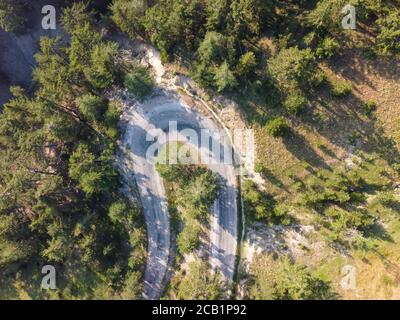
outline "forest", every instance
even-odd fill
[[[160,51],[163,62],[188,75],[208,93],[227,96],[238,103],[248,125],[256,130],[257,146],[260,151],[255,170],[268,183],[263,191],[250,179],[243,182],[243,193],[247,225],[260,223],[266,227],[313,223],[329,249],[343,248],[361,259],[369,255],[398,259],[382,244],[388,236],[379,221],[392,230],[391,243],[398,244],[400,201],[393,192],[400,178],[400,123],[396,90],[384,94],[393,96],[394,109],[379,124],[383,131],[378,131],[377,119],[386,101],[358,96],[356,79],[335,76],[348,67],[335,68],[339,60],[345,60],[350,50],[357,50],[358,58],[369,63],[387,60],[399,76],[400,30],[400,1],[396,0],[135,0],[112,0],[107,8],[96,9],[96,4],[66,0],[59,21],[67,37],[41,37],[31,88],[11,87],[13,98],[2,107],[0,121],[0,298],[67,299],[140,299],[143,287],[142,280],[146,259],[146,231],[140,204],[121,192],[122,179],[115,162],[121,131],[119,125],[122,106],[108,98],[106,92],[110,87],[124,87],[141,100],[152,92],[154,81],[146,68],[127,63],[114,36],[119,34],[151,43]],[[307,259],[292,261],[285,255],[272,259],[270,255],[260,255],[242,278],[248,281],[245,297],[253,299],[330,299],[339,297],[330,284],[334,279],[314,266],[305,267]],[[217,179],[204,168],[158,167],[160,174],[175,189],[176,205],[187,209],[186,225],[177,239],[180,253],[190,252],[199,245],[196,240],[202,231],[199,225],[218,192]],[[177,274],[170,283],[170,298],[221,299],[223,285],[218,277],[205,276],[208,267],[199,262],[190,266],[190,272]],[[23,32],[28,22],[24,18],[28,1],[0,0],[0,28],[15,35]],[[41,267],[49,262],[62,270],[56,291],[40,290]],[[341,26],[342,10],[349,3],[357,8],[357,35]],[[339,148],[354,150],[359,166],[342,169],[346,156],[339,155]],[[280,158],[290,156],[287,168],[277,168]],[[268,147],[279,150],[286,150],[269,157],[264,151]],[[319,111],[325,104],[338,108],[331,112]],[[348,105],[351,111],[341,112],[341,107]],[[394,119],[390,129],[385,122]]]

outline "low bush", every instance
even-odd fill
[[[316,49],[316,53],[317,57],[322,58],[331,58],[337,51],[340,47],[340,45],[338,41],[331,37],[326,37],[322,42],[320,46]]]
[[[377,107],[377,103],[374,101],[367,101],[362,104],[362,107],[364,112],[367,116],[371,116],[374,111],[375,111]]]
[[[301,113],[301,111],[305,108],[307,101],[307,99],[302,94],[294,93],[296,94],[291,94],[285,99],[284,104],[285,108],[289,111],[289,113],[297,115]]]
[[[189,263],[187,269],[176,273],[171,279],[169,295],[170,295],[170,299],[185,300],[211,300],[222,299],[226,297],[226,289],[221,278],[220,272],[211,272],[209,269],[209,264],[201,259],[196,259],[198,260]]]
[[[332,96],[336,97],[337,98],[341,98],[346,96],[350,94],[352,90],[352,86],[350,83],[343,81],[339,82],[336,82],[332,84],[331,91]]]
[[[251,277],[249,283],[247,295],[250,299],[283,300],[311,300],[336,299],[337,295],[333,290],[329,282],[324,281],[319,278],[312,275],[305,266],[299,264],[294,262],[287,256],[281,256],[276,259],[271,255],[261,254],[256,256],[250,266],[250,273]]]
[[[346,173],[339,171],[331,171],[324,169],[319,171],[318,171],[316,175],[311,177],[305,181],[303,193],[300,198],[300,204],[316,208],[320,208],[328,204],[339,204],[337,205],[348,203],[352,201],[363,201],[365,198],[359,195],[363,187],[361,178],[354,174]]]
[[[268,122],[267,127],[267,131],[274,137],[280,137],[284,136],[289,132],[290,128],[285,118],[283,117],[278,117]]]
[[[186,223],[183,229],[179,234],[177,238],[177,242],[179,253],[184,254],[192,252],[198,247],[200,243],[200,239],[201,229],[199,225],[194,221],[189,221],[191,222]]]
[[[270,225],[277,223],[284,224],[290,224],[291,220],[288,215],[287,208],[282,205],[277,205],[275,199],[269,195],[264,192],[260,191],[254,182],[250,180],[246,180],[243,184],[243,190],[242,190],[244,201],[244,207],[246,214],[246,218],[252,221],[262,221]]]

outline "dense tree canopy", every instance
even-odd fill
[[[84,4],[76,4],[65,10],[62,20],[63,26],[70,36],[70,42],[66,44],[57,39],[42,38],[40,51],[36,57],[38,64],[33,73],[37,89],[31,97],[18,87],[12,89],[15,98],[6,104],[0,119],[0,270],[3,280],[9,268],[17,268],[29,261],[29,269],[21,269],[23,286],[31,287],[31,297],[38,298],[48,294],[30,282],[29,272],[40,273],[41,266],[56,263],[60,271],[60,285],[56,295],[63,298],[83,297],[92,298],[110,298],[119,296],[133,298],[139,297],[144,245],[144,236],[137,208],[125,200],[119,193],[119,175],[113,164],[116,149],[118,106],[102,97],[102,90],[116,82],[114,59],[117,53],[117,45],[103,40],[93,25],[92,15],[88,13]],[[121,213],[121,202],[125,212]]]
[[[314,56],[321,59],[330,58],[339,50],[347,34],[341,24],[344,14],[342,10],[348,3],[357,7],[357,21],[373,26],[377,32],[376,50],[384,53],[397,51],[398,11],[395,7],[396,1],[380,1],[376,0],[360,1],[329,0],[317,1],[307,4],[296,1],[283,2],[270,0],[266,1],[256,0],[220,0],[204,1],[200,0],[184,1],[159,0],[150,2],[142,1],[119,1],[115,0],[111,8],[113,21],[133,38],[139,35],[152,41],[160,50],[164,60],[183,60],[191,68],[194,79],[204,86],[213,88],[219,91],[233,91],[242,83],[253,82],[256,69],[264,67],[260,58],[263,52],[257,43],[266,35],[275,37],[284,46],[278,45],[279,49],[285,49],[278,61],[283,69],[294,67],[292,59],[304,60],[301,64],[308,64],[309,59]],[[301,98],[296,100],[296,105],[300,104]],[[294,72],[303,72],[295,68]],[[288,58],[291,62],[285,63]]]
[[[128,1],[124,0],[115,0],[110,7],[110,9],[114,23],[120,27],[122,31],[127,33],[131,38],[136,38],[138,35],[143,34],[143,25],[141,20],[145,15],[147,8],[148,10],[147,0],[132,0]]]

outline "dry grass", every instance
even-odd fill
[[[384,132],[388,137],[392,137],[396,141],[398,148],[400,145],[400,58],[389,57],[380,57],[372,61],[364,59],[360,50],[355,49],[346,53],[334,64],[333,71],[342,77],[352,82],[354,89],[354,95],[362,101],[376,101],[378,106],[376,114],[378,124],[382,126]]]

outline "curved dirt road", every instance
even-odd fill
[[[139,191],[146,219],[148,238],[148,259],[144,279],[144,299],[157,299],[161,296],[165,283],[165,276],[167,271],[170,246],[170,233],[168,208],[162,180],[157,171],[154,164],[145,157],[149,147],[155,141],[146,141],[146,136],[155,129],[160,129],[164,132],[168,131],[170,121],[176,121],[179,129],[189,128],[197,132],[200,138],[200,129],[219,129],[211,119],[186,105],[176,94],[167,90],[160,90],[142,103],[126,103],[124,118],[126,125],[124,144],[129,153],[135,172],[136,181]],[[222,189],[213,207],[211,223],[210,248],[210,263],[213,269],[221,271],[224,278],[228,281],[232,279],[234,271],[237,241],[237,195],[235,169],[232,164],[209,164],[210,169],[220,175],[222,184]],[[220,137],[213,137],[214,142],[222,144],[227,142]]]

